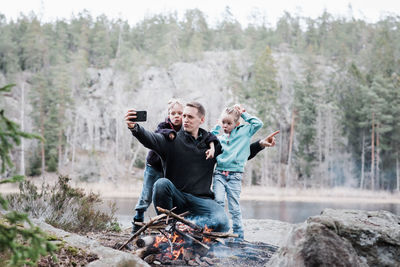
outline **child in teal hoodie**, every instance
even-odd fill
[[[224,207],[225,193],[227,195],[229,211],[232,217],[233,228],[233,232],[238,235],[238,239],[242,240],[244,237],[241,212],[239,201],[240,197],[242,176],[244,171],[244,167],[250,153],[250,139],[263,125],[262,121],[255,117],[250,115],[239,105],[235,106],[224,110],[221,116],[219,125],[215,126],[211,132],[217,136],[222,146],[223,153],[217,156],[217,165],[214,173],[213,184],[213,189],[215,196],[215,200]],[[248,124],[241,125],[239,121],[241,116]],[[223,131],[222,135],[219,135],[222,129]]]

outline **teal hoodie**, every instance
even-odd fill
[[[245,125],[240,125],[234,128],[230,134],[225,134],[221,126],[217,125],[210,131],[215,135],[217,135],[220,142],[222,146],[223,152],[216,158],[217,162],[216,170],[238,172],[243,172],[245,164],[250,154],[250,142],[251,138],[263,125],[262,121],[255,117],[250,115],[245,111],[241,116],[245,121],[250,123]],[[221,130],[223,135],[219,135]]]

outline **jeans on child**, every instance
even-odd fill
[[[152,201],[152,197],[153,187],[154,183],[160,178],[163,177],[163,173],[158,171],[148,164],[147,163],[145,168],[144,175],[144,179],[141,194],[137,204],[135,208],[135,210],[140,212],[142,214],[145,212],[150,205]]]
[[[227,197],[229,213],[232,215],[233,233],[238,234],[240,239],[244,238],[241,210],[239,200],[240,200],[241,186],[242,174],[244,173],[238,172],[224,172],[217,170],[214,172],[213,189],[214,193],[216,202],[223,207],[225,206],[225,192]]]

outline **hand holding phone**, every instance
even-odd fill
[[[146,121],[147,119],[147,111],[135,111],[136,113],[136,117],[128,119],[131,121],[134,122],[139,122]]]
[[[132,109],[128,110],[125,116],[125,121],[127,124],[128,128],[133,128],[138,121],[146,121],[147,117],[147,112],[145,111],[136,111],[135,109]]]

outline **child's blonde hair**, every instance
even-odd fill
[[[241,116],[241,115],[238,110],[234,107],[228,107],[222,112],[221,117],[225,114],[232,115],[234,119],[235,124],[237,122],[238,122]]]
[[[176,105],[180,105],[180,106],[184,107],[184,106],[183,102],[179,99],[177,99],[173,98],[169,100],[168,103],[168,114],[172,108]]]

